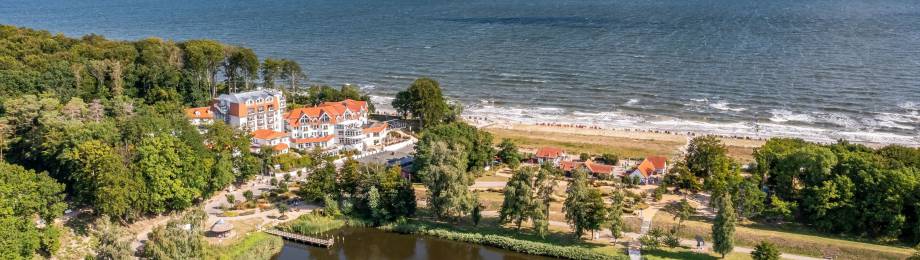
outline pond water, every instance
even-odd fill
[[[499,259],[512,260],[535,259],[550,259],[543,257],[523,254],[496,248],[435,238],[427,236],[409,235],[386,232],[371,228],[344,228],[333,232],[337,238],[334,246],[330,248],[315,247],[287,241],[283,249],[275,258],[276,260],[329,259],[449,259],[472,259],[495,260]]]

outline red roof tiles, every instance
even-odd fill
[[[261,129],[252,132],[252,137],[257,139],[268,140],[284,137],[288,135],[287,133],[274,131],[269,129]]]
[[[195,107],[193,108],[188,108],[185,112],[187,117],[191,119],[213,119],[214,115],[211,111],[209,107]]]
[[[553,147],[543,147],[539,149],[538,149],[536,153],[536,157],[543,158],[556,158],[561,156],[564,152],[562,149]]]

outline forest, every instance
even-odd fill
[[[47,223],[62,215],[65,209],[88,208],[94,214],[126,223],[147,215],[183,210],[232,183],[244,181],[266,169],[271,157],[250,152],[250,135],[218,122],[210,127],[203,134],[188,122],[183,113],[186,107],[204,105],[217,94],[261,87],[273,87],[296,93],[305,81],[305,74],[296,62],[285,59],[259,59],[251,49],[205,40],[174,41],[151,38],[134,41],[115,41],[96,35],[74,38],[42,31],[3,25],[0,29],[0,158],[4,174],[0,183],[0,229],[9,232],[0,232],[0,255],[29,258],[36,253],[51,255],[57,248],[57,229],[51,225],[33,225],[32,220],[41,220]],[[303,92],[326,95],[306,95],[299,100],[318,102],[347,96],[362,99],[353,88],[332,89],[316,86]]]

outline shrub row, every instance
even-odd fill
[[[417,225],[405,223],[383,227],[383,229],[395,232],[410,234],[427,235],[449,240],[485,245],[528,254],[561,258],[574,259],[628,259],[626,255],[613,256],[593,251],[589,249],[575,246],[565,246],[555,245],[539,242],[517,239],[498,235],[471,233],[466,233],[437,228],[428,228],[422,225]]]

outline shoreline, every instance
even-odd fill
[[[672,140],[672,136],[692,137],[707,135],[714,135],[726,142],[738,143],[743,147],[750,147],[752,143],[762,143],[772,138],[799,138],[807,141],[825,144],[836,143],[839,139],[878,148],[890,145],[900,145],[910,147],[920,147],[920,135],[911,136],[887,132],[876,132],[856,130],[836,130],[820,128],[816,126],[802,126],[785,124],[781,122],[737,123],[720,123],[686,120],[665,116],[659,116],[654,119],[641,116],[634,116],[617,112],[599,113],[566,112],[562,109],[535,108],[531,109],[511,108],[465,104],[465,108],[461,118],[466,122],[479,128],[519,128],[523,126],[539,127],[545,131],[557,131],[561,129],[582,134],[657,140]],[[375,104],[378,113],[396,114],[390,104],[392,97],[372,95],[371,99]]]

